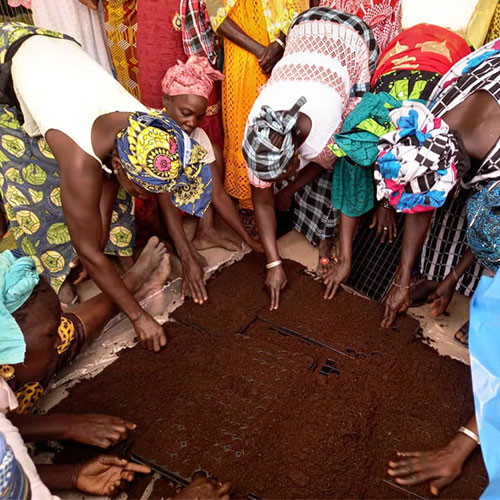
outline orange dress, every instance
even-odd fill
[[[242,208],[252,209],[251,192],[246,165],[242,152],[242,144],[246,121],[253,104],[258,95],[258,89],[267,82],[267,76],[261,71],[257,57],[224,38],[224,69],[225,79],[222,85],[222,111],[224,131],[225,188],[228,194],[238,199]],[[232,20],[246,33],[257,42],[265,46],[270,43],[261,0],[237,0],[228,17]]]

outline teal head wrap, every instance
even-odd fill
[[[26,346],[23,334],[12,315],[16,311],[27,301],[39,280],[39,277],[34,260],[26,256],[16,259],[10,251],[0,252],[0,364],[16,364],[24,361]]]

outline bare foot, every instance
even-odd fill
[[[319,259],[316,271],[316,274],[321,277],[324,277],[331,266],[333,259],[333,248],[334,250],[333,238],[329,238],[320,241],[318,248],[319,252]]]
[[[149,279],[151,275],[158,267],[162,261],[163,257],[167,254],[167,251],[164,243],[160,241],[158,237],[154,236],[149,239],[149,240],[137,260],[132,267],[126,274],[132,284],[130,288],[132,292],[139,290],[145,283]]]
[[[242,251],[242,245],[237,243],[214,230],[209,232],[197,233],[191,242],[196,250],[202,250],[216,247],[220,247],[232,251]]]
[[[123,273],[123,274],[128,271],[133,267],[134,263],[134,258],[131,256],[118,256],[118,262],[120,269],[121,273]]]
[[[156,292],[162,289],[170,274],[171,269],[170,258],[170,254],[164,254],[158,266],[150,274],[139,290],[135,294],[137,300],[139,301],[152,295]]]
[[[466,347],[468,347],[469,341],[469,321],[468,321],[462,325],[456,332],[454,335],[455,340],[456,340],[461,344]]]

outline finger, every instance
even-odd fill
[[[153,344],[153,351],[155,352],[159,352],[161,349],[160,342],[158,337],[155,337],[152,342]]]
[[[167,337],[165,332],[163,331],[161,335],[159,340],[160,344],[161,347],[165,347],[167,345],[168,341]]]
[[[105,449],[109,448],[112,444],[112,443],[109,439],[105,438],[97,438],[95,441],[94,445],[101,448]]]
[[[377,223],[377,217],[374,215],[372,218],[371,224],[370,224],[369,228],[371,229],[375,227]]]
[[[121,476],[121,481],[125,481],[130,482],[134,479],[135,475],[135,473],[133,472],[122,472],[120,478]]]
[[[397,452],[397,456],[402,457],[419,457],[424,455],[424,453],[419,451],[412,451],[408,452]]]
[[[280,294],[280,290],[278,289],[276,289],[275,300],[275,305],[274,309],[277,310],[279,307]]]
[[[134,423],[130,421],[126,421],[125,419],[125,425],[128,430],[135,430],[137,428],[137,424]]]
[[[383,230],[382,228],[380,239],[381,242],[384,243],[386,242],[387,234],[387,230]]]
[[[186,281],[184,278],[182,281],[181,296],[181,300],[183,300],[185,299],[186,285]]]
[[[328,300],[332,299],[335,295],[336,294],[340,284],[341,283],[335,282],[328,297]]]
[[[229,482],[225,482],[218,490],[218,493],[219,497],[223,497],[224,495],[228,495],[228,498],[231,489],[231,485]]]
[[[377,226],[376,238],[380,238],[381,237],[381,233],[383,233],[382,228],[382,224],[379,222],[377,222]]]
[[[270,295],[271,299],[271,303],[270,308],[271,311],[275,309],[276,297],[276,291],[274,287],[271,287],[269,290]]]
[[[122,439],[123,439],[122,436],[123,434],[115,430],[109,430],[106,437],[112,444],[115,444]],[[126,430],[125,429],[123,433],[126,434]]]
[[[399,484],[406,485],[411,485],[418,484],[422,482],[426,481],[432,477],[428,473],[422,472],[418,473],[417,473],[410,475],[406,477],[396,477],[395,481]]]
[[[121,467],[123,467],[127,465],[127,460],[121,458],[115,455],[101,455],[97,458],[102,464],[107,465],[115,465]]]
[[[393,242],[394,234],[394,229],[392,225],[390,225],[388,231],[388,239],[389,243],[391,243]]]
[[[388,328],[391,326],[395,319],[396,315],[396,311],[386,305],[385,311],[384,312],[384,316],[381,325],[382,328]]]
[[[125,460],[126,464],[124,470],[136,473],[147,474],[151,473],[151,471],[150,467],[132,462],[126,462]]]
[[[454,478],[449,476],[444,476],[446,477],[439,478],[431,482],[430,487],[431,494],[435,495],[436,496],[438,495],[441,488],[448,485],[452,482],[453,482]]]

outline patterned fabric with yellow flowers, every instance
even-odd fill
[[[20,124],[17,108],[0,105],[0,196],[9,226],[17,242],[17,254],[32,257],[36,263],[38,272],[48,280],[53,289],[57,292],[70,272],[69,263],[76,255],[63,214],[60,192],[60,175],[58,163],[43,136],[30,138]],[[132,255],[135,239],[135,231],[131,197],[122,188],[118,194],[112,215],[109,239],[105,252],[112,255],[127,256]]]
[[[14,392],[18,401],[19,406],[13,411],[18,414],[26,414],[33,413],[40,398],[43,395],[53,376],[71,363],[86,343],[86,334],[84,324],[78,316],[72,313],[63,313],[58,330],[59,342],[57,349],[58,356],[57,361],[43,377],[40,381],[18,385],[15,378],[8,382],[9,385]]]
[[[209,206],[212,194],[212,179],[210,165],[203,162],[207,151],[182,131],[175,121],[160,112],[137,112],[129,116],[129,126],[117,135],[117,146],[122,166],[128,177],[135,183],[153,193],[171,193],[173,204],[183,211],[201,217]]]

